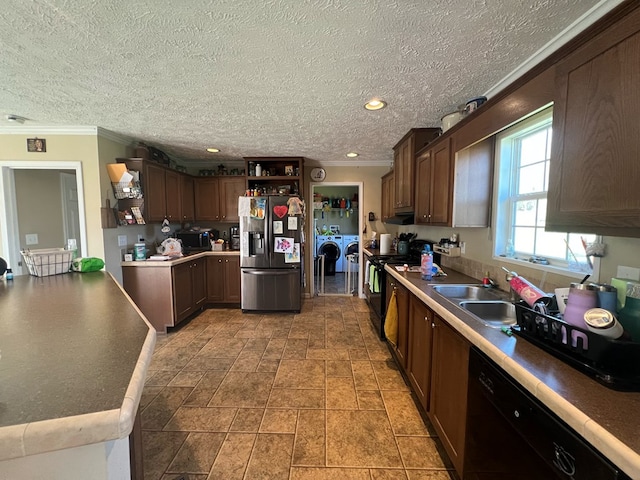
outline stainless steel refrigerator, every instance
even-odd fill
[[[302,263],[301,242],[304,218],[301,198],[295,196],[263,196],[259,197],[239,197],[240,234],[241,298],[241,311],[290,311],[301,312],[301,269]]]

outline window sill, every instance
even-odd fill
[[[593,258],[593,271],[579,271],[556,265],[545,265],[531,262],[515,258],[509,258],[502,256],[493,255],[493,259],[509,265],[509,268],[517,271],[517,267],[523,267],[563,276],[582,281],[588,273],[591,282],[597,282],[599,278],[600,262],[600,258]]]

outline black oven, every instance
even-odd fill
[[[410,266],[415,266],[420,264],[420,258],[425,244],[429,244],[433,251],[433,242],[429,240],[413,240],[409,246],[409,250],[407,255],[383,255],[375,254],[368,257],[367,271],[365,271],[365,294],[372,313],[371,318],[374,328],[382,340],[385,340],[384,327],[384,320],[387,306],[386,301],[387,296],[386,287],[387,274],[385,270],[385,265],[401,265],[406,264]],[[440,254],[434,254],[434,262],[440,263]]]

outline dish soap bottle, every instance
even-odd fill
[[[421,255],[421,278],[424,280],[431,280],[433,271],[433,256],[430,249],[430,247],[427,243],[424,247],[423,251]]]

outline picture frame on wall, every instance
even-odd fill
[[[36,138],[27,138],[27,152],[46,152],[46,139]]]

